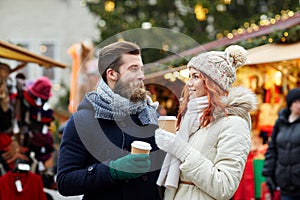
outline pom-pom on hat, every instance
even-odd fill
[[[41,77],[38,79],[32,84],[28,87],[28,91],[33,95],[36,97],[46,100],[47,100],[52,96],[52,92],[51,91],[52,85],[50,81],[47,77]]]
[[[231,86],[236,79],[236,69],[241,66],[245,64],[247,57],[247,51],[243,47],[236,45],[231,45],[224,50],[226,51],[213,51],[202,53],[192,58],[187,65],[188,68],[193,67],[210,78],[211,79],[224,90],[227,91]]]
[[[299,99],[300,99],[300,88],[295,88],[290,90],[289,90],[287,95],[286,98],[286,103],[288,108],[290,108],[293,102]]]

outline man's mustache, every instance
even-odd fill
[[[142,81],[135,81],[133,82],[132,82],[129,84],[130,88],[144,88],[144,82]]]
[[[148,94],[149,96],[150,92],[145,89],[145,87],[141,87],[143,88],[137,88],[134,90],[133,90],[132,94],[131,94],[129,99],[130,101],[135,103],[141,101],[145,100]]]

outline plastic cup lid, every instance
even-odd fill
[[[147,150],[151,150],[152,148],[150,144],[146,142],[140,141],[135,141],[130,145],[133,147],[140,149]]]
[[[176,120],[178,119],[174,116],[160,116],[158,120]]]

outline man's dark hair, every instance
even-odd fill
[[[125,41],[119,41],[121,42],[116,42],[106,46],[102,48],[99,52],[98,69],[100,74],[105,82],[107,82],[106,73],[107,69],[110,68],[116,71],[119,71],[119,67],[122,63],[121,56],[124,54],[130,54],[137,55],[141,54],[141,50],[140,50],[139,46],[133,43]]]

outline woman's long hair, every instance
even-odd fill
[[[203,80],[204,84],[204,88],[208,98],[208,107],[203,111],[203,115],[199,118],[201,127],[205,127],[209,125],[213,120],[213,113],[215,109],[222,110],[225,114],[226,116],[225,107],[221,101],[221,97],[227,95],[227,92],[223,90],[214,82],[208,77],[204,74],[200,73],[200,78]],[[181,95],[180,104],[178,113],[177,118],[177,126],[179,130],[180,123],[182,118],[186,112],[189,99],[189,94],[188,87],[189,86],[185,85]]]

